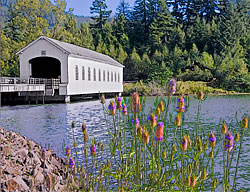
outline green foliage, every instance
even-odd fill
[[[91,9],[92,19],[89,24],[85,23],[78,24],[72,9],[66,10],[66,0],[55,0],[53,4],[48,0],[41,1],[37,0],[18,0],[10,7],[8,20],[1,24],[2,28],[1,33],[1,74],[7,76],[19,76],[19,61],[15,53],[42,34],[52,38],[88,48],[110,56],[125,65],[124,74],[124,81],[131,80],[156,81],[163,85],[170,76],[186,81],[201,81],[212,82],[212,86],[230,90],[249,91],[250,49],[250,21],[249,12],[250,2],[245,0],[233,1],[220,0],[216,1],[178,0],[174,1],[154,0],[136,0],[131,10],[129,4],[124,0],[120,2],[114,18],[109,20],[110,12],[104,0],[94,0]]]

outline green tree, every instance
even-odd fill
[[[90,18],[95,22],[93,23],[91,23],[90,26],[95,29],[98,29],[98,32],[102,31],[104,25],[110,16],[111,12],[112,12],[111,10],[107,10],[107,6],[105,2],[105,0],[94,0],[92,3],[92,7],[90,7],[90,13],[95,15],[94,16]]]

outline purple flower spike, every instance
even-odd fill
[[[73,166],[74,168],[75,162],[73,158],[72,156],[69,160],[69,165],[72,169]]]

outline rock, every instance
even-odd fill
[[[10,191],[15,191],[18,190],[16,191],[20,190],[20,187],[18,183],[13,179],[12,179],[8,181],[7,184],[7,190]]]
[[[16,169],[9,166],[8,165],[5,169],[5,173],[6,172],[13,175],[20,175],[20,172]]]
[[[20,176],[17,177],[13,179],[19,186],[20,188],[20,190],[27,191],[29,190],[29,187],[27,185]]]
[[[37,154],[36,153],[32,153],[33,155],[33,160],[35,164],[39,164],[40,166],[41,162]]]

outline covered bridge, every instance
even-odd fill
[[[98,93],[121,93],[123,90],[123,70],[124,66],[110,57],[106,55],[75,45],[63,42],[44,36],[40,36],[39,38],[29,44],[18,52],[20,60],[20,78],[23,79],[31,78],[48,79],[52,79],[50,87],[46,86],[46,95],[55,95],[64,96],[65,101],[69,101],[71,96]]]

